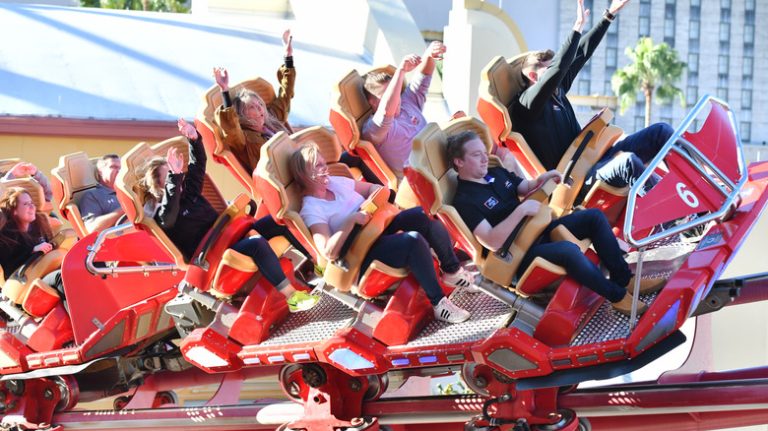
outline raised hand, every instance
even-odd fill
[[[400,67],[406,73],[411,71],[415,69],[421,62],[421,58],[417,55],[413,54],[409,54],[404,57],[401,62]]]
[[[290,29],[286,29],[283,34],[282,37],[283,45],[285,53],[284,56],[287,57],[291,57],[293,53],[292,46],[292,38],[291,31]]]
[[[440,41],[432,41],[428,46],[425,52],[424,57],[430,57],[436,60],[442,60],[443,56],[446,51],[445,45]]]
[[[177,125],[180,133],[188,139],[191,140],[195,140],[198,138],[198,134],[193,124],[188,123],[185,119],[179,118],[177,121]]]
[[[16,178],[36,175],[37,171],[37,167],[33,164],[28,162],[19,162],[10,169],[10,173]]]
[[[613,14],[611,15],[615,15],[631,0],[613,0],[610,5],[608,9],[609,13]]]
[[[168,149],[166,156],[167,161],[170,172],[174,174],[178,174],[183,172],[183,158],[179,149],[175,147],[172,147]]]
[[[578,32],[582,31],[584,25],[588,19],[590,13],[589,9],[585,9],[584,4],[584,0],[577,0],[577,15],[576,20],[574,24],[573,30]]]
[[[220,87],[221,91],[229,91],[229,77],[226,68],[222,67],[213,67],[213,75],[215,79],[216,84]]]

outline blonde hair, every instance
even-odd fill
[[[156,156],[146,163],[141,171],[138,184],[140,192],[145,203],[147,202],[156,203],[160,202],[164,194],[164,189],[161,187],[160,168],[167,165],[167,161],[165,157]]]
[[[255,100],[264,106],[265,112],[265,119],[264,126],[274,133],[281,131],[284,131],[289,134],[293,131],[283,121],[275,117],[267,108],[266,104],[259,94],[251,90],[242,89],[233,100],[233,104],[236,112],[241,123],[243,123],[252,127],[251,120],[247,118],[246,113],[247,105],[251,100]]]
[[[0,210],[4,218],[4,222],[0,229],[14,229],[18,230],[18,225],[13,213],[18,208],[20,197],[25,194],[32,199],[32,196],[24,188],[18,187],[11,187],[5,192],[0,200]],[[30,224],[28,232],[20,232],[32,238],[39,237],[49,242],[53,235],[52,230],[48,221],[48,216],[38,211],[37,210],[35,220]],[[7,245],[9,238],[3,236],[2,241]]]
[[[293,153],[290,158],[288,167],[296,183],[302,191],[306,190],[308,185],[312,182],[313,169],[317,162],[319,153],[319,147],[313,142],[309,142],[304,145]]]

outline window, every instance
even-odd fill
[[[617,48],[607,48],[606,51],[606,67],[611,68],[616,68],[617,66]]]
[[[723,8],[724,9],[721,9],[720,17],[720,21],[726,23],[730,23],[731,21],[731,11],[732,10]]]
[[[694,86],[688,86],[686,92],[686,102],[688,106],[690,106],[695,105],[695,104],[698,100],[698,87]]]
[[[664,38],[666,39],[670,39],[674,42],[675,32],[675,20],[673,19],[666,19],[664,25]],[[667,44],[673,45],[673,43],[669,43]]]
[[[689,19],[694,20],[700,20],[701,13],[701,9],[699,5],[694,6],[692,1],[692,3],[689,14]]]
[[[585,79],[580,79],[579,82],[578,90],[578,94],[583,95],[589,95],[590,93],[590,81]]]
[[[752,90],[743,89],[741,93],[741,105],[742,109],[749,110],[753,109],[752,108]]]
[[[729,40],[730,36],[730,24],[721,22],[720,24],[719,31],[719,40],[727,42]]]
[[[698,73],[699,69],[698,67],[699,65],[699,55],[695,53],[689,53],[688,55],[687,68],[689,72]]]
[[[744,16],[745,20],[745,24],[750,25],[754,25],[755,23],[755,14],[754,10],[750,11],[746,11]]]
[[[692,21],[690,22],[689,33],[689,38],[692,39],[698,39],[700,34],[700,21],[696,20],[697,21]]]
[[[727,75],[729,72],[729,57],[727,56],[721,55],[718,59],[718,73],[721,75]]]
[[[745,43],[743,49],[743,55],[746,57],[754,57],[754,44],[749,44]]]
[[[718,77],[718,87],[725,88],[729,87],[729,82],[728,75],[726,74],[719,74]]]
[[[745,89],[753,89],[753,79],[751,75],[749,76],[744,76],[742,80],[742,88]]]
[[[690,86],[698,86],[698,73],[689,72],[688,75],[688,80],[687,85]]]
[[[637,115],[639,116],[635,116],[634,126],[634,130],[639,130],[644,128],[645,126],[645,120],[644,116],[643,116]]]
[[[741,122],[740,125],[740,134],[742,141],[747,142],[751,141],[751,123],[747,122]]]
[[[692,0],[690,1],[691,7],[700,7],[701,3],[701,0]]]
[[[754,12],[755,8],[755,0],[746,0],[745,3],[745,10],[747,11]]]
[[[744,29],[744,42],[749,44],[753,44],[754,42],[754,37],[755,27],[752,25],[746,25]]]
[[[730,8],[731,6],[731,0],[721,0],[720,3],[720,7],[723,8]]]
[[[639,25],[638,36],[643,37],[651,36],[650,35],[650,20],[648,16],[640,16],[639,19]]]
[[[699,53],[699,48],[700,42],[698,38],[696,39],[690,39],[689,42],[689,52],[698,53]]]
[[[753,71],[753,58],[749,57],[744,57],[743,60],[743,69],[742,71],[743,75],[747,76],[751,76]]]
[[[606,46],[610,48],[617,48],[618,46],[618,34],[607,34],[606,39]],[[612,26],[608,28],[612,28],[614,26]]]
[[[730,43],[727,41],[721,41],[719,44],[719,53],[722,55],[728,55],[730,52]]]
[[[665,19],[674,19],[675,17],[675,5],[676,4],[667,2],[666,6],[665,7]]]
[[[610,80],[604,82],[604,94],[607,95],[614,95],[614,94]]]
[[[728,102],[728,90],[729,89],[720,87],[720,88],[717,89],[717,97],[724,101]]]

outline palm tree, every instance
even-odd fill
[[[645,126],[650,125],[651,103],[655,91],[658,103],[670,102],[675,96],[679,97],[682,106],[685,106],[685,99],[682,90],[673,85],[681,78],[685,63],[679,60],[677,52],[665,43],[654,45],[651,38],[646,37],[640,39],[634,49],[627,47],[624,53],[633,61],[625,67],[615,72],[611,80],[612,88],[619,99],[621,114],[636,102],[638,92],[642,91],[645,99]]]

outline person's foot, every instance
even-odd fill
[[[460,323],[466,321],[470,316],[469,312],[457,306],[447,297],[443,297],[439,303],[434,308],[434,312],[435,316],[438,320],[450,323]]]
[[[475,275],[462,267],[460,267],[459,270],[451,274],[447,273],[443,273],[441,278],[444,283],[452,287],[461,289],[466,292],[471,293],[475,293],[480,292],[480,288],[474,283]]]
[[[639,290],[641,295],[654,293],[662,289],[665,285],[666,279],[659,277],[652,277],[650,278],[641,278]],[[626,287],[627,291],[630,295],[634,294],[636,275],[633,275]]]
[[[631,315],[632,302],[633,298],[631,293],[627,293],[620,301],[612,303],[613,308],[617,311],[627,316]],[[637,306],[637,315],[644,313],[647,309],[647,305],[642,301],[638,301]]]
[[[315,306],[320,300],[320,295],[313,295],[305,291],[297,290],[290,295],[287,299],[288,306],[291,313],[294,313],[308,310]]]

